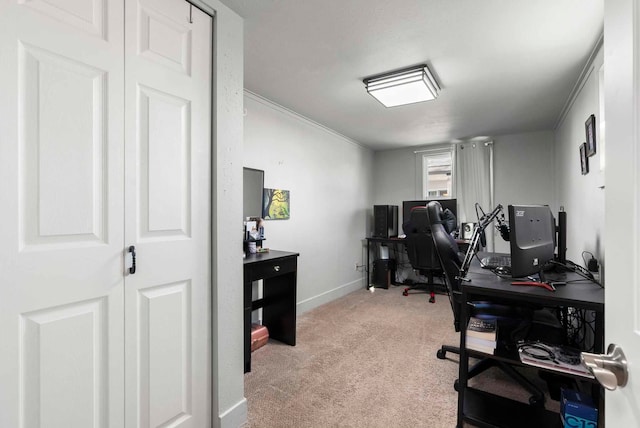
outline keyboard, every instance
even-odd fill
[[[511,256],[489,256],[481,259],[482,268],[489,269],[494,269],[498,267],[511,267]]]

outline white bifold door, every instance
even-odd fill
[[[0,7],[0,203],[0,427],[202,427],[210,425],[210,288],[211,56],[212,18],[181,0],[113,1],[105,0],[1,0]],[[129,272],[130,247],[136,247],[136,272]]]

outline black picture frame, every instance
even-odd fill
[[[587,144],[583,142],[580,146],[580,157],[581,171],[582,175],[585,175],[589,173],[589,162],[587,154]]]
[[[596,126],[595,115],[591,114],[585,123],[586,141],[586,154],[588,157],[592,156],[596,154]]]

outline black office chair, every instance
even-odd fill
[[[545,341],[559,344],[563,336],[561,325],[555,316],[551,312],[532,307],[516,307],[488,302],[474,302],[470,307],[470,316],[475,316],[481,318],[494,318],[498,320],[501,333],[507,333],[508,341],[514,344],[516,340],[544,339]],[[463,255],[459,252],[456,242],[444,228],[442,217],[442,208],[437,201],[432,201],[427,206],[427,211],[431,227],[432,235],[437,253],[444,271],[445,280],[454,316],[454,327],[456,332],[460,332],[460,316],[462,301],[462,286],[461,281],[458,277]],[[531,394],[528,402],[540,406],[544,404],[544,393],[511,365],[501,361],[487,358],[481,360],[468,370],[468,380],[492,367],[497,367],[517,382]],[[437,353],[438,359],[445,359],[447,352],[460,354],[459,347],[443,345]],[[454,387],[458,390],[458,379]],[[538,337],[544,333],[544,338]]]
[[[410,213],[410,220],[402,226],[406,236],[405,241],[405,246],[410,263],[413,269],[419,274],[427,277],[427,282],[418,282],[404,289],[403,295],[407,296],[410,290],[423,290],[429,292],[430,296],[429,302],[435,303],[435,285],[443,285],[434,283],[434,277],[438,277],[442,278],[443,271],[436,253],[429,223],[426,206],[419,206],[412,209]]]

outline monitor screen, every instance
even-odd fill
[[[549,206],[543,205],[508,205],[510,236],[511,258],[511,276],[515,278],[524,277],[541,272],[546,263],[554,259],[555,239],[555,221]]]
[[[426,206],[430,200],[416,200],[414,201],[403,201],[403,224],[408,221],[409,221],[411,209],[418,206]],[[439,199],[438,202],[440,202],[443,210],[447,209],[451,210],[457,218],[457,199]]]
[[[262,217],[262,211],[264,180],[264,171],[245,167],[243,169],[243,217]]]

